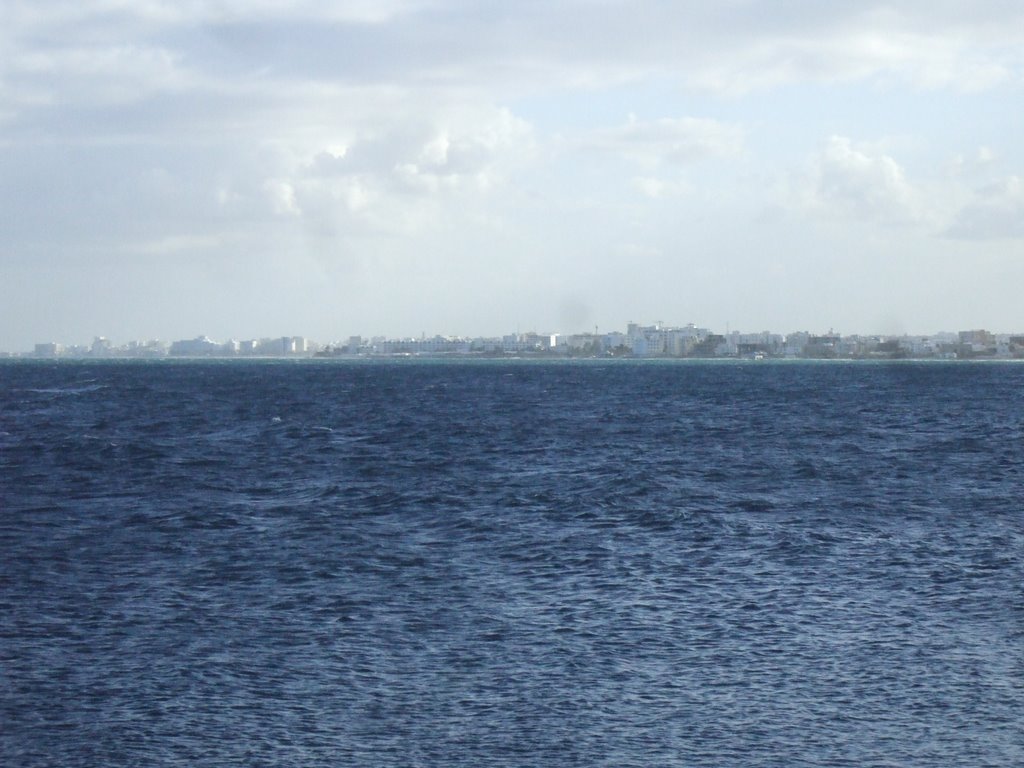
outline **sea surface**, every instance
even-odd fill
[[[409,362],[13,362],[0,364],[0,766],[615,766],[1024,766],[1024,365],[955,363]]]

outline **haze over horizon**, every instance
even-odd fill
[[[77,3],[7,1],[0,15],[0,350],[29,350],[35,342],[88,343],[96,334],[118,339],[247,338],[295,333],[326,342],[350,335],[496,335],[514,330],[621,329],[628,319],[746,330],[921,333],[982,327],[1001,332],[1024,331],[1024,150],[1018,136],[1024,92],[1024,4],[979,2],[592,2],[485,4],[457,0],[253,1],[85,0]]]

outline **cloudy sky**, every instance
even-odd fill
[[[219,340],[290,334],[328,341],[354,335],[483,334],[621,329],[628,320],[748,330],[920,333],[978,327],[1024,331],[1024,4],[1013,0],[832,0],[631,0],[485,2],[472,0],[2,0],[0,15],[0,349],[26,350],[35,342],[189,338],[203,333]]]

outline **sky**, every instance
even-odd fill
[[[294,334],[329,343],[356,335],[418,336],[623,330],[627,322],[693,324],[714,329],[903,334],[979,328],[1024,332],[1024,4],[1015,0],[925,1],[819,0],[556,0],[501,3],[478,0],[5,0],[0,5],[0,349],[23,352],[39,342],[88,343],[94,338],[175,340],[204,334],[218,341]]]

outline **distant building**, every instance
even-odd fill
[[[683,357],[698,354],[711,357],[713,353],[706,353],[706,346],[701,346],[711,335],[709,329],[697,328],[692,324],[682,327],[667,326],[659,322],[649,326],[641,326],[635,323],[629,323],[624,337],[620,334],[615,334],[615,339],[609,338],[610,349],[625,347],[635,356],[644,357],[664,356]],[[723,354],[724,350],[715,350],[713,354]]]
[[[982,347],[991,347],[995,345],[996,340],[994,334],[986,330],[980,329],[967,331],[959,331],[958,337],[961,344],[965,344],[976,345]]]
[[[992,355],[996,355],[997,347],[995,335],[983,329],[963,331],[958,333],[959,345],[957,352],[958,356],[967,358]]]
[[[169,354],[172,356],[186,356],[190,357],[201,356],[213,356],[222,354],[223,346],[205,336],[200,336],[193,339],[176,341],[171,344]]]
[[[63,347],[61,344],[53,342],[48,342],[34,345],[34,356],[42,358],[53,358],[61,355],[63,351]]]
[[[1024,358],[1024,335],[1012,335],[1008,337],[1007,349],[1009,356],[1017,358]]]
[[[557,349],[561,352],[568,354],[598,354],[604,351],[605,345],[605,337],[591,333],[582,333],[559,336],[557,342]]]
[[[429,355],[438,354],[469,353],[471,345],[468,340],[456,337],[435,336],[430,338],[386,340],[374,342],[371,346],[372,351],[377,354]]]
[[[135,341],[130,341],[124,349],[124,354],[130,357],[137,357],[152,358],[165,356],[167,353],[167,346],[159,340],[150,340],[145,342]]]
[[[95,337],[90,349],[91,355],[101,357],[107,356],[111,353],[112,347],[111,341],[105,337]]]
[[[742,333],[734,332],[726,338],[730,354],[745,358],[752,357],[775,356],[781,353],[784,341],[781,335],[771,333],[767,331],[759,333]]]
[[[803,357],[828,359],[838,356],[840,351],[839,347],[841,340],[841,336],[831,333],[823,335],[811,335],[807,340],[803,353]]]

